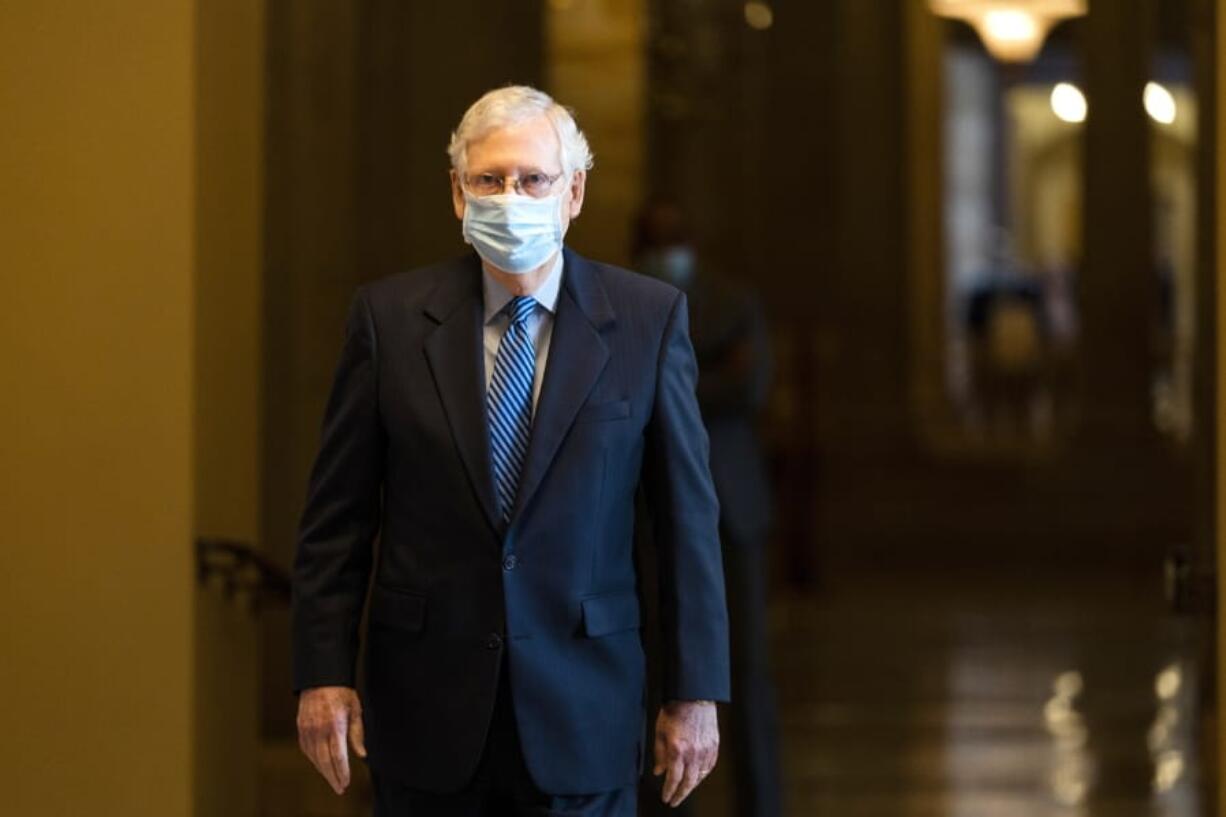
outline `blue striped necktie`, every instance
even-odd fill
[[[532,314],[537,302],[531,296],[516,296],[505,309],[511,320],[501,339],[496,356],[493,374],[487,394],[487,406],[493,468],[499,515],[504,523],[509,522],[531,433],[533,409],[532,400],[536,356],[533,341],[529,334],[527,320]]]

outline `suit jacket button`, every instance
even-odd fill
[[[503,562],[504,570],[509,571],[513,570],[517,567],[518,563],[517,557],[513,554],[511,554],[506,556]]]
[[[486,645],[489,650],[498,650],[502,644],[502,639],[497,633],[491,633],[487,639]]]

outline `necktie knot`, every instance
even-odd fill
[[[536,300],[530,296],[516,296],[510,302],[507,308],[511,325],[522,325],[533,312],[536,305]]]

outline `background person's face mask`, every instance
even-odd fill
[[[684,244],[676,244],[647,250],[643,254],[639,264],[639,271],[645,274],[668,282],[682,289],[687,288],[693,279],[696,265],[696,258],[692,248]]]
[[[562,194],[541,198],[515,194],[476,196],[464,191],[466,204],[463,220],[463,237],[484,260],[501,270],[515,274],[524,274],[544,264],[561,248],[565,227],[561,216]]]

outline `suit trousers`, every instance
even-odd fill
[[[483,751],[473,778],[463,790],[453,793],[435,793],[413,789],[372,770],[375,817],[532,817],[635,817],[636,786],[605,792],[582,795],[548,795],[536,786],[527,767],[522,753],[508,677],[508,663],[504,656],[494,710]]]

